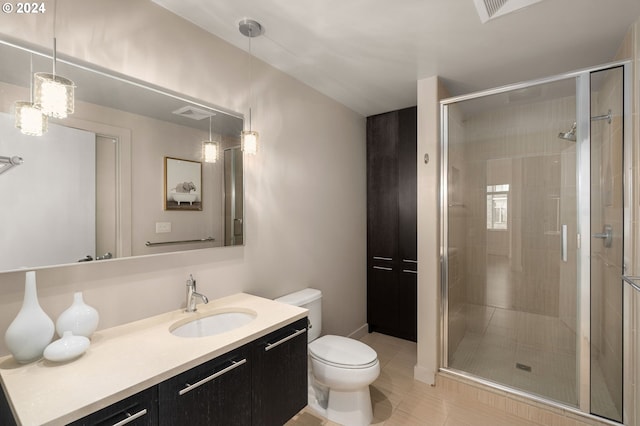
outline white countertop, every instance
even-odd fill
[[[19,425],[62,425],[75,420],[152,386],[202,363],[261,337],[307,315],[308,310],[244,293],[240,293],[198,305],[198,312],[188,314],[181,309],[97,332],[91,337],[91,344],[87,352],[77,359],[66,363],[55,363],[43,359],[26,365],[18,364],[11,356],[0,358],[0,380]],[[248,324],[227,332],[209,337],[185,338],[172,335],[169,330],[172,325],[189,319],[233,310],[254,311],[257,318]]]

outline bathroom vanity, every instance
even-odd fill
[[[0,423],[7,424],[12,421],[22,425],[107,425],[239,424],[282,425],[307,404],[307,313],[304,309],[241,293],[199,305],[196,313],[176,311],[97,332],[87,353],[74,361],[58,364],[43,360],[20,366],[11,356],[0,360],[0,375],[4,392],[0,407]],[[255,319],[249,323],[232,330],[205,337],[177,337],[170,332],[180,325],[217,314],[239,311],[255,314]]]

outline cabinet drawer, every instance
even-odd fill
[[[188,425],[192,426],[205,425],[251,425],[251,366],[247,345],[214,359],[161,383],[159,389],[160,425]]]
[[[158,425],[157,400],[157,388],[155,386],[125,399],[89,415],[70,424],[72,426],[139,426]]]

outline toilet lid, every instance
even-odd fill
[[[363,343],[353,339],[340,336],[330,335],[325,335],[315,340],[309,344],[309,352],[312,357],[326,363],[345,368],[363,368],[371,366],[377,362],[377,353],[370,347]]]

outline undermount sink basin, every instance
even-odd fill
[[[191,320],[187,322],[180,322],[169,330],[174,336],[190,338],[195,337],[204,337],[219,334],[236,329],[253,321],[256,317],[256,313],[235,311],[233,312],[227,312],[217,313]]]

